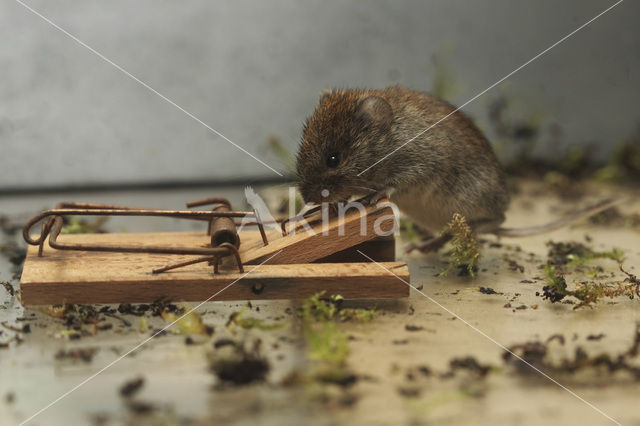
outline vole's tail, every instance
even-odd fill
[[[579,220],[592,216],[605,210],[621,202],[623,199],[605,199],[595,204],[574,212],[567,216],[551,222],[541,225],[522,228],[498,228],[490,233],[500,237],[523,237],[550,232],[567,226]]]

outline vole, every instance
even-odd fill
[[[350,89],[344,90],[328,90],[323,92],[314,113],[306,120],[297,157],[297,174],[299,190],[306,203],[314,203],[343,201],[354,195],[370,195],[373,201],[388,195],[399,209],[432,235],[438,235],[456,212],[463,215],[475,233],[490,233],[502,236],[523,236],[555,230],[583,217],[594,214],[611,206],[616,200],[606,200],[557,221],[536,227],[511,229],[501,227],[510,200],[503,171],[487,139],[467,116],[448,103],[429,94],[397,86],[379,90]],[[418,247],[424,251],[436,249],[447,241],[448,236],[442,235]]]

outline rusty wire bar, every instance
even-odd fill
[[[302,214],[299,214],[279,221],[281,226],[282,235],[285,236],[289,235],[290,231],[287,229],[287,225],[292,222],[296,222],[302,219],[305,219],[321,210],[322,205],[316,205]],[[366,196],[346,203],[361,203],[365,205],[370,207],[372,205],[369,201],[371,196]],[[338,203],[329,203],[330,213],[337,215],[338,213]],[[309,224],[310,225],[316,221]],[[293,228],[294,230],[297,228]]]
[[[28,244],[39,246],[38,255],[42,256],[44,243],[48,235],[50,247],[61,250],[95,251],[110,252],[185,255],[199,255],[205,257],[153,270],[157,273],[201,262],[208,261],[214,265],[214,271],[218,274],[218,264],[221,257],[234,256],[240,272],[244,271],[238,250],[240,243],[234,218],[253,218],[260,229],[264,244],[268,244],[262,223],[255,212],[241,211],[231,211],[229,201],[223,198],[211,198],[188,203],[189,208],[214,203],[215,207],[210,211],[162,210],[87,203],[60,203],[57,208],[45,211],[37,215],[27,222],[23,229],[23,237]],[[209,247],[186,248],[156,245],[140,247],[115,244],[94,244],[62,243],[57,240],[63,226],[63,216],[123,216],[168,217],[182,219],[207,221],[211,233],[211,243]],[[30,234],[31,227],[42,221],[40,236],[34,239]]]
[[[214,274],[219,273],[218,268],[219,260],[221,256],[205,256],[192,260],[169,265],[159,268],[154,269],[152,272],[155,274],[165,272],[170,270],[179,268],[199,263],[205,262],[209,262],[209,264],[214,266]],[[231,251],[235,258],[240,273],[244,273],[244,269],[240,257],[239,253],[236,247],[229,243],[223,243],[220,248],[227,248]]]
[[[312,214],[315,213],[321,209],[321,205],[318,205],[305,212],[301,215],[298,215],[284,219],[281,223],[282,236],[286,236],[290,233],[287,229],[287,224],[291,222],[295,222],[301,219],[305,219]]]

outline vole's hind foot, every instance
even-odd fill
[[[405,245],[405,252],[408,254],[415,250],[425,253],[436,251],[443,247],[451,238],[450,234],[446,234],[431,238],[418,242],[419,243],[412,242]]]

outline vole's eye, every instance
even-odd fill
[[[337,167],[340,161],[338,153],[330,153],[327,158],[326,163],[329,168],[333,168]]]

